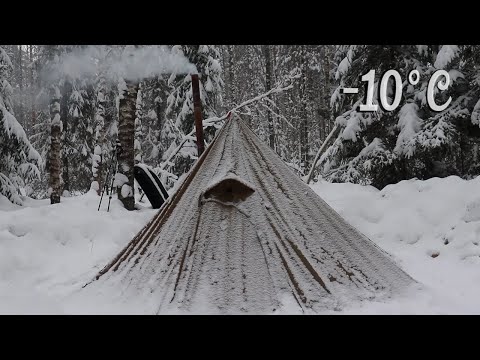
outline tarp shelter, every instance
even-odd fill
[[[189,172],[184,181],[153,218],[121,252],[101,271],[92,285],[101,286],[112,285],[125,300],[133,299],[149,313],[161,313],[174,309],[189,311],[224,313],[274,313],[293,306],[307,312],[339,309],[353,300],[379,299],[390,296],[414,281],[399,268],[389,255],[349,224],[293,172],[278,155],[257,137],[242,120],[232,118],[226,122],[213,141]]]

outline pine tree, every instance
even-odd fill
[[[40,155],[32,146],[24,130],[15,117],[13,112],[12,93],[12,89],[7,79],[13,68],[10,59],[1,46],[0,48],[0,193],[7,197],[11,201],[19,205],[22,205],[22,199],[19,195],[20,188],[25,185],[25,180],[35,177],[39,177],[39,168],[42,162]]]
[[[332,103],[339,114],[335,122],[342,128],[339,136],[321,160],[323,175],[331,181],[352,182],[373,185],[381,189],[388,184],[414,177],[425,179],[434,176],[458,175],[463,176],[478,174],[478,168],[475,162],[469,166],[465,166],[465,158],[473,158],[472,144],[479,139],[479,134],[472,128],[471,114],[478,96],[478,86],[474,80],[478,60],[467,54],[475,51],[477,47],[467,46],[406,45],[396,46],[372,45],[353,45],[340,48],[337,57],[339,63],[336,74],[339,85],[332,96]],[[390,68],[398,71],[403,81],[403,96],[399,106],[393,111],[385,111],[381,108],[375,113],[358,112],[357,107],[363,100],[362,92],[358,98],[341,96],[339,89],[343,87],[358,87],[358,81],[366,70],[375,70],[375,100],[378,95],[380,76]],[[452,96],[452,102],[448,108],[440,112],[433,112],[428,105],[426,92],[430,78],[437,69],[446,69],[449,73],[453,83],[446,92],[438,92],[435,96],[437,103],[443,103],[448,96]],[[410,71],[416,69],[420,75],[420,82],[415,86],[408,84],[406,80]],[[388,101],[392,103],[393,89],[393,80],[388,83]]]
[[[62,191],[62,136],[63,126],[60,115],[61,108],[60,104],[61,96],[60,89],[57,83],[54,80],[50,85],[50,105],[49,109],[51,118],[50,123],[50,137],[49,162],[49,188],[48,193],[50,197],[51,204],[60,203],[60,199]],[[48,65],[49,70],[53,71],[58,66],[59,58],[59,49],[55,46],[48,46],[47,48],[49,64]]]
[[[94,149],[92,156],[92,180],[91,189],[95,190],[99,195],[105,184],[105,171],[106,161],[105,156],[107,152],[106,145],[106,100],[107,94],[105,72],[106,72],[105,59],[101,59],[100,61],[98,77],[97,77],[95,89],[96,96],[94,122],[94,131],[93,135]]]
[[[222,93],[223,81],[221,77],[222,72],[220,60],[220,52],[216,46],[208,45],[177,45],[172,48],[172,52],[178,52],[186,56],[189,61],[196,66],[199,74],[200,84],[200,93],[202,104],[202,114],[204,119],[217,115],[217,110],[222,104]],[[178,134],[185,134],[190,132],[194,128],[193,103],[190,75],[172,73],[169,77],[167,83],[170,89],[170,93],[167,99],[167,106],[165,112],[165,117],[173,122],[167,128]],[[183,148],[175,164],[176,172],[179,175],[186,172],[191,166],[196,156],[196,148],[195,143],[191,142]],[[214,132],[208,130],[205,134],[206,142],[210,141],[214,134]],[[172,142],[170,149],[175,148],[178,144]],[[164,155],[168,155],[168,150]]]

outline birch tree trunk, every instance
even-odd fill
[[[56,86],[52,86],[51,91],[50,113],[51,119],[51,127],[49,161],[49,176],[50,198],[51,204],[60,203],[60,199],[62,188],[61,178],[62,170],[62,123],[60,117],[60,99],[61,97],[59,88]]]
[[[139,84],[128,80],[125,80],[126,85],[121,94],[119,104],[119,112],[118,139],[120,148],[117,148],[117,157],[118,167],[116,177],[117,190],[118,198],[127,210],[134,210],[135,199],[134,198],[134,144],[135,130],[136,102]]]

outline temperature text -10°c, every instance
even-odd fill
[[[402,82],[400,74],[395,70],[389,70],[384,73],[381,79],[379,91],[379,97],[382,108],[387,111],[394,111],[400,105],[402,86]],[[452,100],[450,96],[444,104],[437,104],[435,100],[435,85],[439,90],[443,91],[447,89],[450,83],[450,76],[448,72],[444,70],[437,70],[430,78],[427,88],[427,104],[432,111],[440,112],[446,109]],[[373,104],[375,75],[375,70],[371,70],[361,77],[362,82],[367,82],[367,90],[365,94],[365,104],[360,104],[359,112],[370,112],[378,110],[378,104]],[[408,76],[408,80],[411,85],[417,85],[420,79],[420,73],[416,70],[411,70]],[[387,87],[390,77],[392,77],[395,85],[393,89],[393,102],[390,104],[387,98]],[[354,94],[358,93],[358,88],[342,88],[341,91],[344,94]],[[442,76],[444,81],[442,82]]]

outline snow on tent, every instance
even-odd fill
[[[344,220],[289,169],[287,165],[239,119],[229,119],[190,171],[184,181],[153,218],[117,256],[97,276],[91,286],[111,286],[123,301],[133,300],[145,313],[165,313],[172,309],[219,313],[271,313],[293,306],[304,313],[338,309],[352,300],[378,299],[390,296],[415,281],[394,263],[391,257]]]

